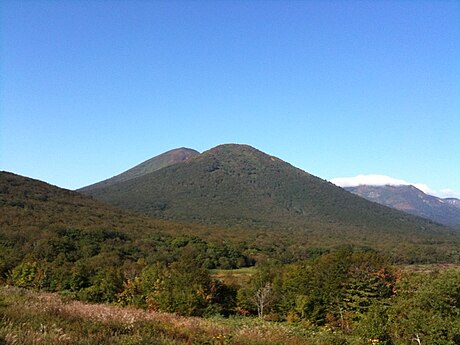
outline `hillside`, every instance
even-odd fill
[[[121,210],[76,192],[60,188],[41,181],[6,172],[0,172],[0,283],[9,271],[22,261],[57,261],[59,267],[65,268],[64,262],[68,261],[73,262],[79,259],[94,260],[97,267],[120,265],[136,261],[141,258],[147,262],[175,260],[191,240],[199,245],[197,254],[211,268],[221,266],[232,268],[246,265],[247,256],[243,252],[247,247],[239,244],[246,241],[254,244],[258,233],[245,234],[244,230],[229,232],[219,228],[161,220]],[[270,251],[272,243],[277,243],[279,239],[274,237],[258,243],[252,247],[256,251]],[[221,256],[227,259],[223,263],[218,263]]]
[[[387,236],[397,237],[446,235],[452,233],[446,228],[433,224],[426,220],[408,215],[368,201],[345,191],[326,181],[305,172],[275,157],[268,155],[249,146],[232,144],[219,146],[181,164],[172,165],[141,177],[89,192],[95,198],[121,208],[163,218],[226,226],[279,230],[294,229],[301,230],[310,235],[329,237],[339,236],[343,241],[368,241],[373,242]]]
[[[362,185],[354,187],[347,187],[346,190],[374,202],[406,212],[411,214],[430,219],[436,222],[454,227],[460,227],[460,200],[453,198],[444,199],[429,195],[425,193],[413,186],[409,185],[389,186],[391,185],[381,186]]]
[[[134,234],[140,231],[160,231],[175,228],[187,229],[187,226],[154,219],[140,215],[131,213],[118,209],[77,192],[60,188],[41,181],[6,172],[0,172],[0,228],[3,234],[7,231],[18,234],[22,233],[26,236],[34,236],[44,230],[55,229],[64,227],[69,228],[92,229],[110,229],[128,232]],[[194,226],[197,230],[200,226]]]
[[[110,178],[89,186],[84,187],[79,191],[88,193],[90,191],[108,186],[121,182],[136,178],[174,164],[180,163],[197,156],[200,152],[186,148],[177,148],[179,149],[174,149],[149,159],[130,169],[120,174]]]

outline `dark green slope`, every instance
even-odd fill
[[[90,191],[105,187],[121,182],[136,178],[163,168],[172,165],[183,162],[191,158],[198,156],[199,152],[195,150],[187,148],[178,148],[164,153],[154,157],[120,174],[113,177],[89,186],[87,186],[79,190],[80,192],[89,193]]]
[[[236,243],[246,241],[253,243],[257,233],[249,233],[242,230],[229,233],[226,229],[167,221],[121,210],[79,193],[54,186],[41,181],[7,172],[0,172],[0,284],[10,270],[21,262],[57,261],[53,269],[69,261],[73,262],[79,258],[92,261],[92,267],[100,267],[121,266],[123,262],[136,262],[140,257],[150,262],[176,260],[182,247],[192,240],[200,244],[200,254],[213,256],[213,262],[218,262],[219,255],[227,255],[228,247],[236,248],[233,252],[234,267],[238,256],[242,256],[243,246]],[[258,245],[257,250],[265,250],[277,239],[269,239]],[[206,252],[208,244],[215,251],[211,254]]]
[[[96,230],[104,229],[118,231],[137,239],[160,235],[187,235],[204,236],[214,231],[219,232],[217,228],[212,229],[196,224],[186,224],[167,221],[119,209],[77,192],[60,188],[41,181],[7,172],[0,172],[0,253],[7,237],[14,245],[18,242],[33,242],[34,238],[40,239],[46,233],[61,229],[73,229]],[[222,231],[220,237],[225,235]]]
[[[373,234],[429,234],[450,233],[448,229],[430,222],[368,201],[352,194],[326,181],[302,171],[279,159],[245,145],[221,145],[181,164],[170,166],[138,178],[116,184],[90,192],[94,197],[119,207],[163,218],[216,224],[230,226],[253,227],[275,229],[298,229],[348,238],[377,238]]]
[[[0,235],[9,232],[23,233],[27,237],[40,234],[42,230],[61,228],[102,229],[110,229],[134,232],[145,229],[160,230],[169,226],[178,226],[171,223],[124,211],[74,191],[63,189],[44,182],[7,172],[0,172]]]

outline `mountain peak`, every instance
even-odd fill
[[[158,159],[160,157],[167,157],[171,158],[171,160],[176,161],[182,161],[196,156],[200,154],[199,152],[193,149],[188,148],[184,147],[180,147],[182,148],[178,148],[170,150],[164,153],[154,157],[150,159],[145,162],[144,163],[148,162],[154,159]]]
[[[122,182],[134,179],[172,165],[184,162],[201,154],[197,151],[189,148],[181,147],[182,148],[173,149],[147,160],[124,172],[111,178],[105,180],[89,186],[80,189],[79,191],[86,192],[93,190],[102,188]]]
[[[228,144],[222,144],[208,150],[203,153],[204,154],[209,153],[216,154],[220,154],[225,153],[223,154],[234,153],[250,153],[257,154],[266,155],[265,153],[247,144],[240,144],[230,143]]]
[[[225,144],[219,145],[204,152],[201,156],[205,157],[209,156],[213,156],[217,159],[228,159],[240,161],[247,161],[256,160],[260,162],[264,162],[275,161],[289,164],[276,157],[272,156],[249,145],[245,144],[232,144]]]

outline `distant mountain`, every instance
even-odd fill
[[[426,194],[414,186],[408,185],[390,186],[392,185],[380,186],[361,185],[356,187],[347,187],[344,189],[369,200],[387,206],[418,216],[430,219],[436,222],[450,226],[456,227],[460,227],[460,199],[450,198],[443,199]]]
[[[407,236],[413,234],[444,232],[445,228],[432,224],[428,221],[373,203],[347,192],[333,184],[305,172],[279,159],[246,145],[229,144],[216,147],[188,160],[183,163],[172,165],[134,179],[117,183],[103,188],[82,191],[115,206],[161,218],[237,227],[279,230],[300,229],[312,234],[341,238],[345,241],[358,238],[376,241],[389,234]]]
[[[92,185],[87,186],[79,190],[79,191],[88,193],[89,191],[109,186],[121,182],[133,179],[155,171],[171,165],[183,162],[200,154],[198,151],[187,148],[177,148],[154,157],[120,174]]]

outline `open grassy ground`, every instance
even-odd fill
[[[244,267],[244,268],[225,270],[227,269],[216,269],[210,270],[210,273],[213,278],[223,281],[225,284],[232,285],[240,286],[248,283],[251,278],[256,272],[256,267]]]
[[[309,333],[304,327],[264,321],[252,318],[244,318],[240,317],[227,319],[221,318],[206,319],[190,317],[181,317],[171,314],[100,304],[89,304],[67,299],[56,294],[34,292],[27,290],[9,287],[0,287],[0,344],[47,344],[51,345],[80,344],[90,345],[111,344],[272,344],[329,344],[334,336],[326,331],[320,334]]]

